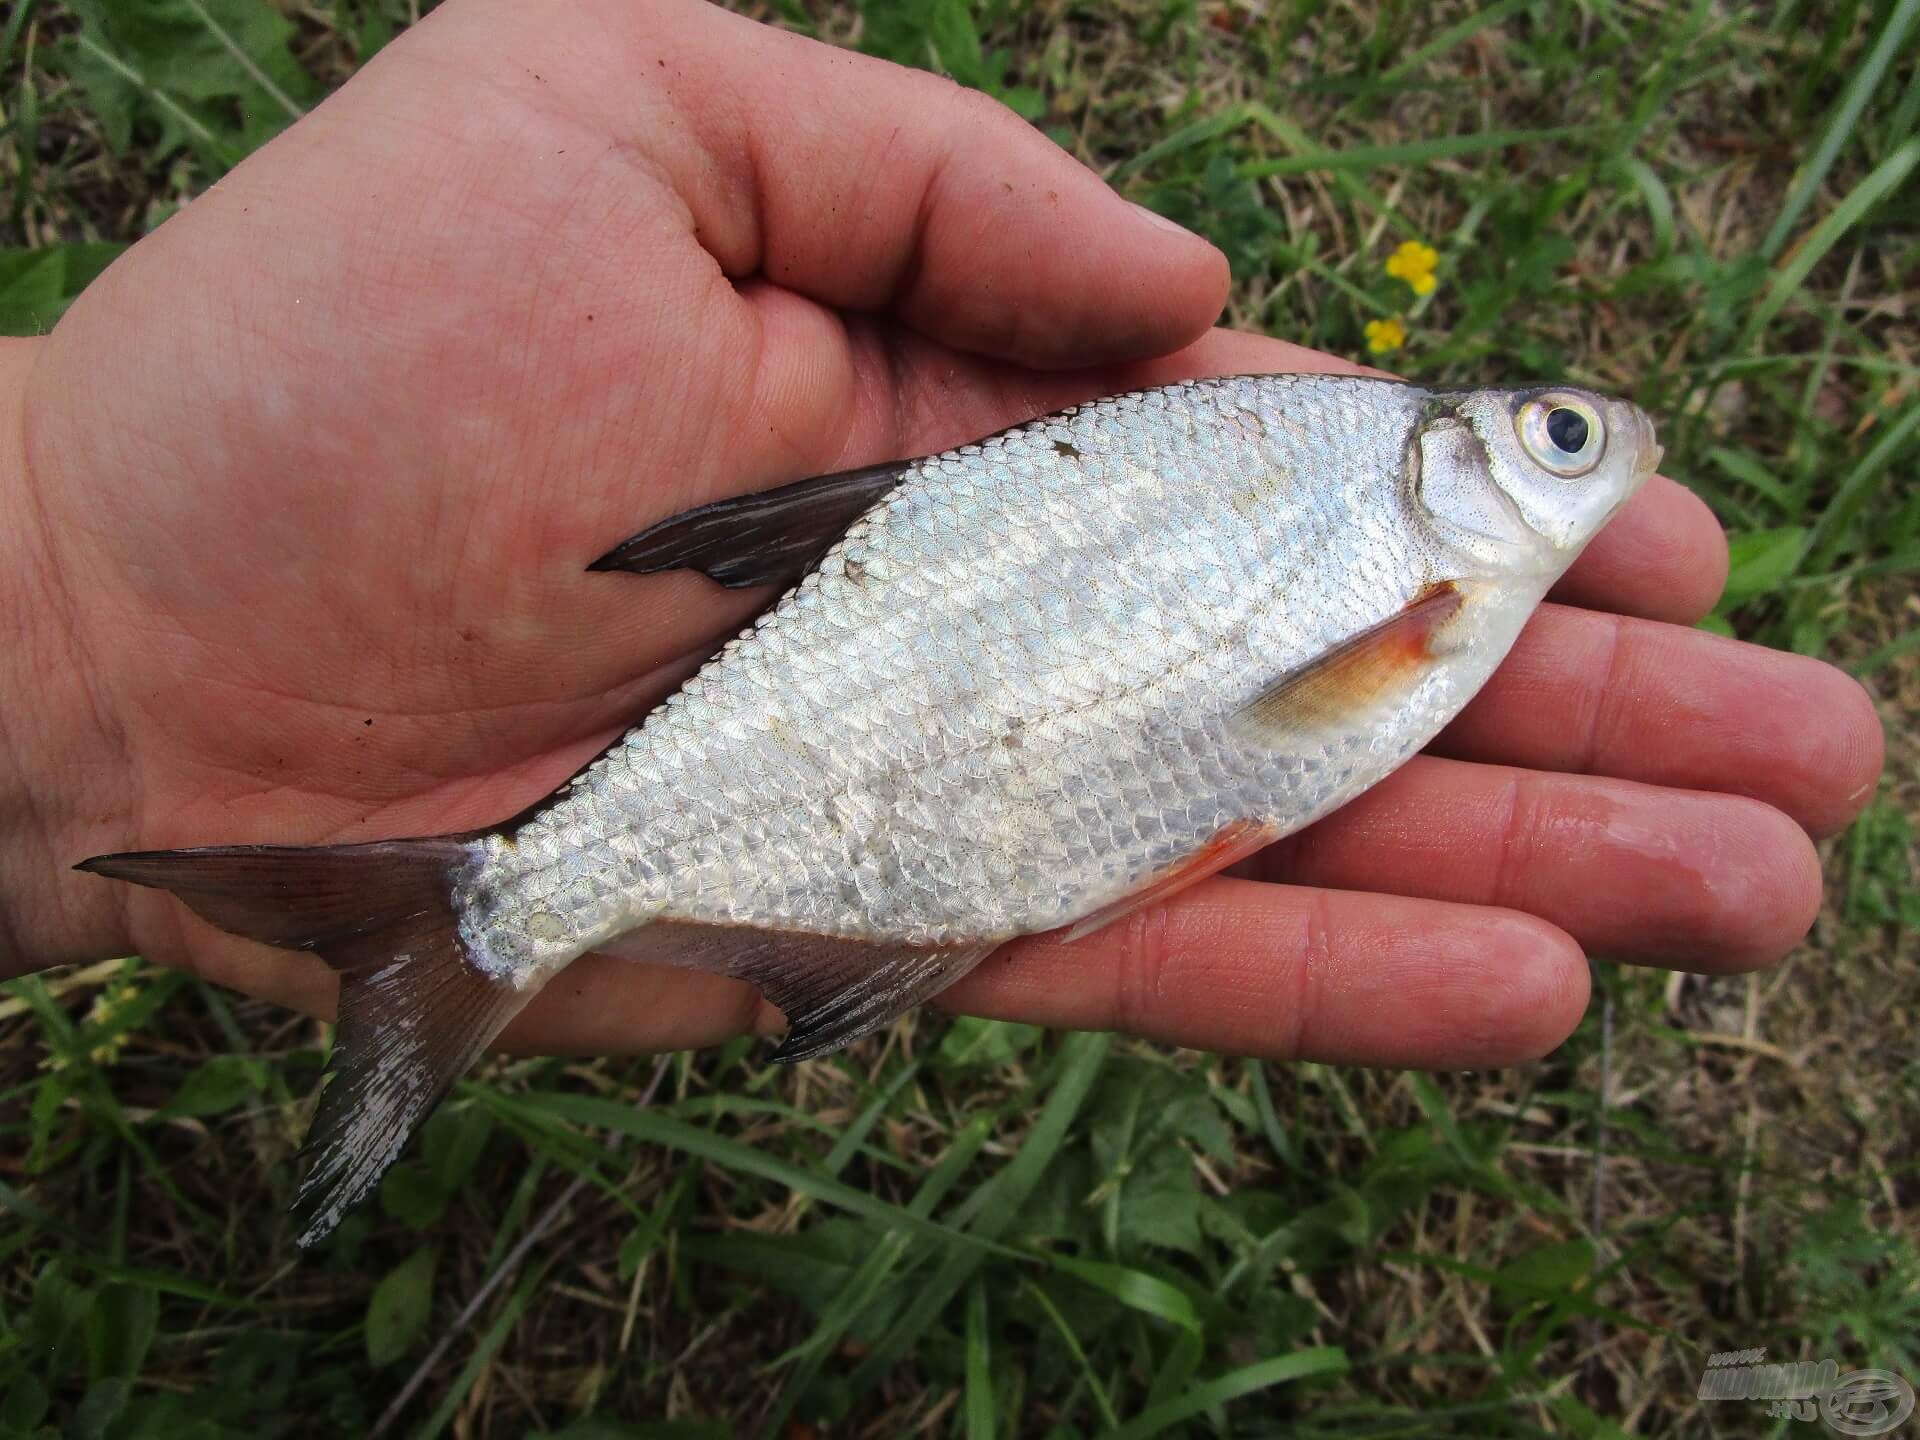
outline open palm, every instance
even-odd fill
[[[8,353],[25,382],[26,491],[44,716],[22,753],[46,758],[34,857],[44,874],[15,940],[32,959],[129,949],[324,1013],[334,982],[320,961],[219,936],[168,898],[53,870],[96,851],[211,843],[345,841],[482,827],[540,798],[768,600],[689,576],[589,575],[585,563],[652,520],[718,496],[953,444],[1094,394],[1206,372],[1347,367],[1265,338],[1206,332],[1227,284],[1218,253],[1126,205],[1036,133],[978,95],[692,5],[577,4],[561,15],[488,0],[455,0],[374,61],[338,95],[132,251],[45,340]],[[1845,823],[1878,773],[1879,730],[1858,688],[1827,668],[1684,629],[1711,604],[1726,565],[1717,527],[1684,490],[1656,481],[1588,553],[1551,605],[1441,748],[1328,822],[1164,906],[1071,947],[1040,938],[1009,948],[943,1002],[1047,1023],[1120,1027],[1210,1049],[1433,1065],[1498,1063],[1551,1048],[1578,1019],[1587,983],[1581,949],[1726,968],[1774,960],[1805,932],[1820,892],[1809,835]],[[589,957],[553,983],[508,1035],[519,1046],[619,1050],[690,1045],[779,1020],[737,982]]]

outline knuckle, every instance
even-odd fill
[[[1585,718],[1578,768],[1581,772],[1592,773],[1600,768],[1611,748],[1617,731],[1623,685],[1632,644],[1627,620],[1623,616],[1608,614],[1597,617],[1602,625],[1602,642],[1595,661],[1585,678],[1583,704]]]
[[[1497,841],[1493,868],[1482,900],[1483,904],[1525,910],[1526,877],[1535,861],[1544,803],[1539,783],[1529,772],[1515,771],[1509,775],[1498,811],[1500,819],[1496,827]]]
[[[1276,1058],[1298,1058],[1303,1054],[1314,1027],[1320,1000],[1322,980],[1335,972],[1333,949],[1334,926],[1328,891],[1315,889],[1310,894],[1303,917],[1300,946],[1293,977],[1291,1001],[1280,1020]]]
[[[1170,958],[1166,912],[1164,905],[1151,905],[1124,921],[1110,1007],[1114,1028],[1129,1034],[1146,1034],[1161,1011]]]

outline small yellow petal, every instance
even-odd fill
[[[1400,348],[1406,340],[1405,326],[1397,316],[1388,319],[1371,321],[1364,327],[1369,351],[1376,354],[1385,353]]]
[[[1418,294],[1429,294],[1435,287],[1434,274],[1438,260],[1438,251],[1416,240],[1402,243],[1387,261],[1385,268],[1390,276],[1404,280]]]

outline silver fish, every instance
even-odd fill
[[[213,924],[267,943],[317,951],[341,973],[340,1028],[307,1147],[314,1158],[295,1205],[310,1245],[368,1192],[446,1090],[537,990],[583,952],[608,950],[750,979],[790,1020],[778,1058],[799,1059],[848,1043],[941,991],[1009,938],[1062,928],[1081,936],[1321,817],[1394,771],[1460,710],[1492,672],[1547,589],[1659,461],[1651,422],[1633,405],[1561,386],[1445,392],[1371,378],[1276,375],[1196,381],[1098,400],[935,456],[826,477],[688,512],[639,534],[593,567],[644,572],[691,565],[730,585],[805,577],[645,720],[533,811],[486,833],[326,848],[226,847],[97,857],[81,868],[170,890]]]

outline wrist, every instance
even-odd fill
[[[123,913],[111,897],[90,895],[69,868],[90,851],[88,842],[124,831],[113,777],[98,696],[91,694],[60,560],[61,541],[31,467],[30,378],[48,340],[0,338],[0,636],[0,801],[0,979],[65,962],[95,959],[126,948]]]

